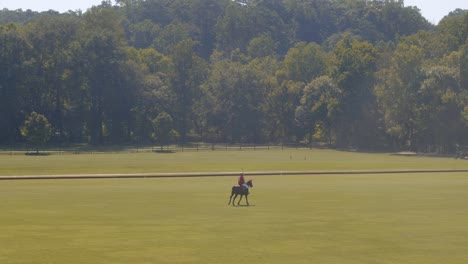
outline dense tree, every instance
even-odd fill
[[[172,85],[176,95],[176,101],[175,112],[178,118],[174,120],[176,129],[180,134],[182,143],[187,143],[187,135],[190,129],[190,122],[192,120],[192,108],[195,101],[199,99],[200,95],[200,86],[206,78],[206,74],[207,66],[205,61],[194,53],[194,48],[197,43],[189,39],[190,40],[181,41],[171,49],[171,53],[174,66],[174,77],[172,81]]]
[[[438,35],[438,40],[441,41],[444,46],[444,50],[447,52],[458,50],[460,46],[465,44],[468,37],[468,10],[464,11],[459,8],[442,19],[438,25],[437,30]]]
[[[22,122],[21,112],[24,105],[22,101],[22,80],[24,77],[24,65],[30,48],[24,33],[17,25],[11,23],[6,25],[0,25],[0,114],[0,143],[13,143],[20,139],[19,132],[19,127]]]
[[[309,0],[305,1],[301,0],[285,1],[286,7],[292,17],[292,25],[294,25],[296,38],[301,41],[321,43],[322,42],[337,31],[339,22],[338,19],[340,15],[339,14],[338,6],[334,5],[332,1],[324,0]]]
[[[314,134],[321,140],[324,140],[330,143],[333,143],[333,133],[337,125],[336,122],[339,115],[341,104],[343,97],[343,93],[329,76],[321,76],[310,82],[305,88],[298,107],[295,112],[295,118],[297,123],[302,127],[306,128],[309,135],[309,142],[312,142]]]
[[[264,110],[267,117],[266,122],[268,134],[266,135],[271,141],[276,142],[287,143],[297,141],[298,134],[296,130],[296,125],[293,118],[296,107],[298,105],[300,96],[304,83],[291,81],[284,81],[278,84],[276,78],[269,78],[270,85],[267,85],[267,97],[264,103]]]
[[[163,146],[169,143],[171,139],[172,136],[176,133],[173,128],[173,121],[172,117],[168,114],[164,112],[161,112],[153,121],[154,132],[153,137],[155,139],[159,142],[161,148],[161,152],[163,150]]]
[[[456,63],[459,68],[460,75],[461,79],[461,87],[464,89],[464,93],[468,93],[468,43],[465,44],[465,45],[460,48],[458,61]],[[468,104],[468,100],[464,102],[466,103],[467,106]]]
[[[370,138],[375,138],[377,132],[372,129],[376,127],[376,124],[372,124],[375,120],[368,114],[375,110],[372,90],[374,83],[374,74],[377,55],[375,48],[368,41],[362,41],[346,36],[336,45],[334,52],[335,59],[334,72],[334,77],[338,86],[343,92],[343,97],[341,105],[342,113],[340,116],[340,126],[337,130],[338,136],[338,145],[353,145],[359,147],[369,147]]]
[[[415,149],[414,140],[414,136],[419,133],[418,124],[418,92],[422,79],[423,50],[419,47],[410,43],[401,42],[393,54],[389,67],[381,70],[378,75],[379,80],[376,86],[376,95],[385,121],[386,131],[391,137],[393,141],[392,144],[396,147],[406,147],[411,149]]]
[[[0,144],[24,142],[20,129],[27,114],[35,111],[42,114],[50,121],[53,130],[51,142],[104,144],[149,143],[154,137],[156,119],[170,116],[173,130],[180,133],[180,143],[196,140],[263,143],[274,142],[326,141],[341,147],[375,148],[389,147],[427,151],[451,152],[456,144],[468,145],[468,49],[467,38],[468,12],[461,10],[452,11],[436,27],[424,19],[417,8],[404,5],[403,0],[346,0],[342,1],[310,0],[233,1],[229,0],[118,0],[105,2],[84,12],[67,13],[0,10]]]
[[[275,56],[276,53],[277,55],[277,43],[268,35],[263,35],[252,39],[249,43],[248,48],[247,46],[248,55],[254,58],[260,58],[270,56]]]
[[[14,10],[2,9],[4,10],[0,10],[0,22],[2,22],[6,24],[9,23],[13,23],[22,24],[30,21],[34,19],[40,15],[39,12],[36,12],[29,9],[24,11],[25,10],[20,9]]]
[[[424,80],[421,84],[419,91],[419,109],[421,117],[421,134],[418,138],[418,148],[422,148],[428,145],[432,147],[438,146],[440,151],[445,151],[454,150],[455,145],[463,139],[463,126],[461,113],[463,112],[463,103],[459,101],[464,99],[459,96],[461,91],[460,82],[460,78],[456,69],[440,66],[434,66],[424,72]]]
[[[235,3],[231,3],[225,7],[224,16],[219,19],[216,28],[216,35],[217,49],[228,53],[239,48],[245,49],[250,40],[255,36],[255,29],[251,26],[254,14],[253,15],[254,9],[246,8]]]
[[[123,106],[128,105],[128,101],[127,87],[123,85],[120,79],[121,75],[120,62],[124,60],[124,50],[125,44],[124,31],[120,24],[117,16],[112,10],[102,7],[94,7],[87,12],[84,17],[80,37],[81,47],[80,54],[83,64],[83,70],[87,77],[83,86],[87,91],[89,116],[87,124],[91,143],[96,144],[100,144],[104,143],[106,130],[121,134],[123,129],[122,124],[125,123],[125,116],[130,109]],[[113,138],[119,141],[125,140],[121,135]]]
[[[30,145],[36,148],[36,153],[39,153],[39,148],[45,144],[50,138],[52,134],[52,129],[50,124],[45,116],[35,113],[37,112],[33,112],[28,115],[25,121],[24,125],[21,129],[22,134]]]
[[[71,91],[74,86],[71,70],[78,65],[74,64],[72,52],[73,48],[77,40],[77,33],[79,29],[79,21],[77,17],[72,15],[63,16],[42,16],[32,24],[28,25],[27,29],[27,33],[30,45],[35,48],[31,52],[32,60],[30,60],[26,69],[29,77],[25,79],[25,84],[27,92],[25,99],[27,101],[31,111],[39,111],[45,114],[51,122],[55,132],[56,140],[61,140],[66,132],[64,119],[68,108],[71,102]]]
[[[215,47],[216,35],[215,29],[218,19],[223,13],[225,5],[229,3],[229,0],[193,0],[191,1],[180,0],[172,2],[171,7],[175,11],[175,14],[178,19],[190,25],[193,33],[191,36],[195,41],[199,42],[197,49],[201,58],[208,59]]]
[[[432,28],[428,21],[424,18],[416,7],[409,6],[405,6],[403,0],[387,0],[383,1],[379,0],[375,0],[369,3],[365,16],[366,21],[374,25],[373,30],[378,35],[366,37],[366,39],[376,41],[383,38],[385,40],[394,40],[400,36],[406,36],[414,34],[421,30],[428,30]],[[366,33],[362,32],[364,37]]]
[[[127,51],[129,61],[136,67],[135,78],[132,84],[137,102],[132,110],[134,125],[132,131],[134,140],[138,142],[149,142],[153,131],[152,122],[160,113],[165,112],[169,114],[175,114],[174,108],[176,100],[175,94],[171,88],[171,78],[174,74],[172,60],[168,57],[151,48],[139,50],[132,48]]]
[[[297,44],[292,48],[288,52],[285,57],[284,62],[284,70],[286,75],[285,78],[295,81],[307,83],[319,76],[325,74],[328,69],[327,65],[328,61],[325,53],[322,51],[320,46],[314,43],[307,44],[303,42]]]
[[[243,65],[238,62],[221,61],[215,65],[208,80],[204,86],[204,90],[209,99],[206,108],[211,109],[207,114],[208,124],[214,128],[218,140],[233,142],[259,142],[261,138],[261,105],[259,101],[262,97],[262,78],[257,70],[250,65]]]

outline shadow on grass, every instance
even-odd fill
[[[46,152],[28,152],[24,154],[27,156],[49,156],[50,154]]]
[[[171,154],[176,153],[176,151],[170,150],[155,150],[152,152],[156,153]]]

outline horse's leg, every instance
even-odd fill
[[[240,205],[240,203],[244,195],[242,193],[238,202],[238,205]]]
[[[232,197],[233,197],[234,193],[232,192],[230,197],[229,200],[228,205],[230,205]]]
[[[232,201],[232,205],[235,206],[235,201],[238,195],[237,193],[236,193]]]
[[[245,195],[246,201],[248,206],[249,206],[248,197],[248,195]]]

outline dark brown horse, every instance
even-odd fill
[[[241,186],[233,186],[229,202],[228,201],[228,205],[231,204],[231,198],[232,200],[232,205],[234,206],[235,199],[236,199],[238,195],[241,195],[240,200],[239,198],[238,204],[239,206],[243,196],[245,196],[247,204],[248,206],[249,204],[248,199],[249,189]],[[253,188],[252,180],[250,180],[245,183],[247,184],[249,188]],[[232,199],[233,195],[235,197]]]

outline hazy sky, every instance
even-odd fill
[[[458,8],[464,9],[468,9],[468,0],[405,0],[405,6],[417,6],[421,11],[422,15],[432,23],[436,24],[445,16],[450,12]]]
[[[69,10],[75,10],[80,9],[84,11],[90,7],[94,5],[98,5],[103,1],[99,0],[77,0],[73,1],[67,0],[9,0],[0,0],[0,9],[7,8],[11,10],[18,9],[20,8],[24,10],[30,9],[34,11],[46,11],[51,9],[62,12],[65,12]]]
[[[7,8],[12,10],[20,8],[24,10],[30,9],[36,11],[45,11],[51,9],[62,12],[65,12],[69,10],[75,10],[80,9],[84,11],[90,7],[101,3],[101,0],[79,0],[75,1],[59,0],[46,0],[42,1],[38,0],[0,0],[0,9]],[[417,6],[421,11],[424,17],[428,19],[432,23],[437,24],[441,18],[457,8],[468,9],[468,0],[405,0],[405,6]]]

